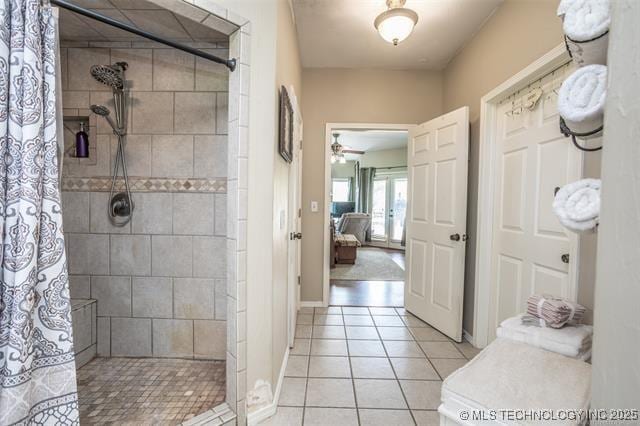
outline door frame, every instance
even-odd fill
[[[327,307],[329,303],[330,281],[330,267],[329,263],[330,255],[330,236],[329,232],[330,220],[330,208],[329,204],[331,187],[331,153],[332,133],[334,129],[345,130],[351,129],[360,130],[399,130],[408,131],[416,125],[414,124],[393,124],[371,123],[344,123],[334,122],[325,124],[325,156],[324,160],[325,164],[325,182],[324,205],[319,210],[324,215],[323,220],[323,293],[322,306]]]
[[[528,85],[571,60],[563,42],[481,98],[478,192],[477,221],[477,237],[475,267],[474,318],[473,336],[469,336],[472,344],[477,347],[485,347],[488,343],[488,331],[490,314],[489,310],[491,290],[491,262],[493,246],[493,235],[494,203],[496,198],[494,181],[496,177],[495,172],[494,157],[497,134],[497,110],[500,102],[507,96],[524,88]],[[577,297],[578,261],[578,256],[572,256],[576,259],[571,264],[573,280],[570,284],[573,297]],[[576,237],[576,248],[579,252],[579,239]]]

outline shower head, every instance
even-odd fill
[[[91,105],[90,107],[91,111],[98,115],[103,116],[105,117],[110,115],[110,110],[106,107],[102,105]]]
[[[95,105],[95,104],[90,106],[91,111],[96,114],[104,117],[111,127],[116,135],[121,135],[122,133],[118,128],[113,120],[110,116],[110,110],[106,107],[102,105]]]
[[[90,67],[90,72],[94,79],[101,83],[111,87],[115,90],[123,90],[124,86],[124,72],[127,68],[127,64],[123,62],[119,62],[112,65],[94,65]]]

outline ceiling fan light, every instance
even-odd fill
[[[374,25],[382,38],[386,41],[395,45],[401,42],[410,36],[418,20],[418,16],[417,13],[410,9],[404,8],[392,8],[380,14],[374,21]]]
[[[339,161],[340,164],[346,164],[346,159],[344,155],[341,155]]]

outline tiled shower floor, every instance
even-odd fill
[[[132,358],[96,358],[77,371],[77,377],[81,424],[154,425],[176,425],[223,402],[225,398],[225,362],[174,359]]]

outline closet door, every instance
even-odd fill
[[[505,319],[525,311],[527,298],[534,293],[546,293],[573,299],[575,295],[577,236],[562,227],[551,209],[556,189],[572,181],[580,179],[582,171],[582,154],[559,132],[556,93],[564,77],[562,69],[555,72],[554,76],[545,78],[542,83],[543,94],[537,105],[530,109],[523,106],[523,99],[531,91],[526,89],[507,98],[498,109],[496,150],[495,154],[496,178],[494,182],[495,193],[491,282],[492,287],[488,336],[490,341],[495,338],[497,325]]]

